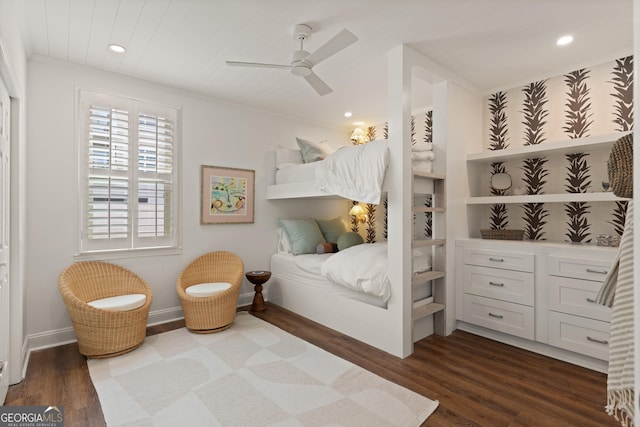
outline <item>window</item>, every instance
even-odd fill
[[[81,90],[79,98],[79,113],[81,126],[79,148],[79,182],[81,228],[80,237],[80,253],[90,253],[98,251],[119,251],[178,247],[177,225],[178,153],[178,109],[130,99]]]

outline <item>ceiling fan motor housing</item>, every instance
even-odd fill
[[[311,74],[312,70],[312,64],[304,59],[309,55],[309,52],[302,50],[297,50],[292,53],[291,68],[291,73],[297,76],[307,76]]]

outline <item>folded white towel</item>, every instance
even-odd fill
[[[416,161],[412,161],[412,169],[414,172],[431,173],[433,169],[433,162],[429,160],[414,160]]]
[[[413,152],[432,151],[433,149],[433,143],[430,143],[422,141],[419,141],[412,145],[412,150]]]
[[[433,151],[422,151],[418,152],[412,152],[411,155],[412,160],[432,160],[436,157],[435,156]]]

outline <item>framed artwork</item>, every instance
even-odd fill
[[[201,165],[201,224],[254,223],[254,196],[255,174],[254,170],[221,167],[215,166]]]

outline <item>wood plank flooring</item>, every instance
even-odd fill
[[[606,375],[460,331],[456,331],[449,337],[431,336],[415,344],[415,353],[405,359],[400,359],[303,318],[269,303],[268,310],[256,316],[278,327],[328,351],[440,403],[438,408],[423,425],[428,426],[508,426],[512,427],[571,426],[587,427],[619,426],[618,422],[604,411],[606,400]],[[78,353],[75,343],[32,353],[26,379],[10,388],[4,405],[64,405],[65,426],[105,426],[99,401],[89,376],[85,358]],[[184,326],[183,320],[148,328],[148,336]]]

